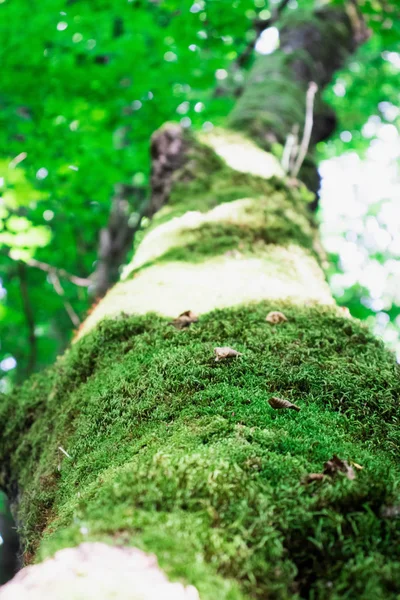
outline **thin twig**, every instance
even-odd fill
[[[306,112],[304,130],[297,158],[291,173],[292,177],[297,177],[300,169],[307,154],[311,137],[313,122],[313,118],[314,98],[319,86],[314,82],[310,82],[307,92],[306,99]]]
[[[28,266],[34,267],[42,270],[48,273],[56,273],[60,277],[67,279],[71,282],[78,286],[83,287],[87,287],[91,285],[92,281],[88,278],[84,278],[73,275],[62,269],[53,266],[32,258],[25,261]]]
[[[298,148],[298,124],[292,127],[292,131],[287,137],[283,151],[281,162],[282,167],[285,173],[289,173],[291,170],[293,161],[293,157],[295,158]]]
[[[72,458],[68,453],[62,446],[58,446],[58,450],[60,450],[64,455],[70,459],[72,459]]]
[[[37,354],[37,341],[35,333],[35,325],[33,312],[29,297],[28,287],[26,279],[26,268],[23,263],[19,262],[18,267],[20,290],[28,331],[29,348],[30,348],[27,372],[29,375],[34,369],[36,364]]]
[[[22,152],[16,156],[9,164],[9,168],[13,169],[28,156],[26,152]]]
[[[296,124],[293,128],[294,137],[294,141],[289,161],[289,173],[293,173],[292,172],[294,168],[294,165],[299,152],[299,132],[300,128],[298,124]]]
[[[74,310],[71,304],[64,298],[65,294],[64,290],[61,285],[59,278],[55,272],[49,273],[49,278],[56,292],[63,300],[64,307],[72,322],[75,327],[79,327],[81,322],[77,314]]]

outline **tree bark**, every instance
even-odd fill
[[[360,22],[355,23],[351,13],[329,7],[315,11],[312,18],[307,11],[297,11],[292,15],[285,18],[280,31],[280,51],[268,56],[259,56],[255,61],[243,93],[230,116],[230,125],[244,130],[263,147],[269,149],[274,142],[285,144],[290,134],[295,130],[300,138],[304,123],[307,86],[313,81],[318,87],[314,110],[314,120],[311,141],[306,159],[298,177],[316,194],[319,188],[319,176],[313,155],[316,144],[328,138],[336,128],[336,119],[334,111],[322,99],[322,93],[336,71],[342,68],[347,58],[366,37],[360,30]],[[316,208],[316,199],[311,208]]]
[[[18,501],[17,513],[27,562],[39,561],[59,551],[53,560],[26,569],[0,591],[0,598],[126,598],[276,599],[299,598],[397,598],[400,591],[400,532],[395,519],[400,502],[399,491],[399,373],[393,356],[360,324],[335,305],[323,275],[318,235],[307,207],[311,192],[285,178],[278,160],[240,132],[217,130],[191,138],[176,126],[166,125],[153,138],[154,178],[158,209],[121,281],[97,305],[80,330],[77,341],[52,368],[32,378],[0,403],[2,483]],[[171,584],[147,555],[154,553],[169,579],[185,586]],[[262,132],[276,134],[272,121]],[[236,115],[244,111],[245,95]],[[300,76],[300,63],[291,65]],[[298,29],[299,39],[310,42]],[[294,117],[284,130],[290,132]]]

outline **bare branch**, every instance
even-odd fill
[[[291,132],[287,137],[283,151],[281,162],[282,167],[285,173],[289,173],[292,169],[293,163],[298,151],[298,133],[299,129],[298,125],[294,125]]]
[[[28,156],[26,152],[22,152],[16,156],[9,164],[9,168],[13,169],[21,162],[26,159],[27,155]]]
[[[307,92],[306,99],[306,111],[305,122],[302,140],[300,146],[296,161],[292,170],[291,175],[296,178],[307,154],[311,137],[313,122],[313,118],[314,98],[319,86],[314,82],[310,82]]]
[[[24,262],[31,267],[37,268],[50,274],[55,272],[58,276],[68,280],[78,286],[83,287],[87,287],[91,285],[92,281],[88,278],[84,278],[77,276],[73,275],[62,269],[53,266],[35,259],[31,258]]]
[[[64,290],[61,285],[59,278],[55,272],[49,272],[49,278],[56,292],[62,299],[64,307],[72,322],[75,327],[79,327],[81,322],[77,314],[74,310],[71,304],[64,298],[65,294]]]

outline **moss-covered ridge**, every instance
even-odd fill
[[[360,325],[339,315],[338,309],[262,303],[257,305],[214,311],[186,330],[177,331],[162,318],[151,315],[106,321],[76,344],[56,365],[1,401],[0,420],[7,425],[0,443],[0,460],[17,476],[21,499],[19,514],[28,554],[43,557],[59,548],[92,539],[131,544],[155,553],[171,578],[181,578],[197,586],[203,599],[220,598],[398,598],[400,587],[400,533],[397,521],[381,517],[382,507],[399,502],[399,468],[395,461],[400,445],[399,371],[392,355]],[[301,479],[309,472],[321,472],[324,462],[334,454],[364,466],[353,482],[341,475],[304,486]],[[230,362],[214,362],[213,347],[229,344],[244,354]],[[299,405],[302,411],[273,411],[266,400],[271,395],[280,395]],[[273,327],[264,320],[268,311],[278,309],[285,313],[289,322]],[[64,456],[59,445],[72,457]]]
[[[262,254],[264,245],[274,244],[281,246],[297,245],[310,250],[312,255],[319,257],[313,247],[315,242],[316,232],[309,220],[304,204],[295,204],[291,198],[279,191],[264,196],[238,199],[227,203],[217,204],[215,208],[205,211],[187,211],[184,215],[175,217],[152,227],[140,245],[130,266],[132,275],[151,264],[179,260],[192,263],[202,262],[208,257],[220,256],[230,250],[237,250],[249,256],[256,256]]]
[[[212,134],[203,134],[200,139],[188,138],[185,162],[174,174],[174,182],[166,204],[154,216],[137,241],[141,242],[157,229],[172,221],[194,211],[205,216],[209,214],[209,220],[225,222],[230,217],[228,204],[253,199],[253,205],[246,207],[248,213],[252,214],[251,224],[264,229],[263,239],[268,243],[284,244],[289,241],[308,248],[313,246],[316,233],[316,227],[312,216],[307,209],[307,204],[315,198],[300,182],[298,187],[290,186],[285,180],[275,157],[259,148],[244,135],[225,130],[217,130]],[[243,223],[243,237],[249,227],[249,214]],[[223,204],[225,208],[218,220],[216,211]],[[274,174],[273,169],[269,166],[272,159],[278,172]],[[135,267],[135,263],[128,268],[129,272]],[[210,243],[211,253],[214,244]],[[232,213],[236,209],[232,206]]]
[[[274,298],[289,299],[301,303],[308,300],[331,304],[333,300],[319,263],[323,254],[318,247],[317,228],[306,206],[312,196],[302,184],[296,184],[270,175],[270,155],[258,148],[242,134],[219,130],[208,136],[201,136],[201,140],[186,138],[185,160],[173,175],[173,183],[167,201],[137,238],[138,247],[131,262],[124,270],[120,281],[94,309],[79,331],[79,336],[84,335],[105,317],[110,318],[122,312],[129,314],[145,314],[152,311],[172,318],[189,307],[197,313],[202,314],[221,308]],[[253,166],[252,173],[233,170],[217,152],[229,159],[232,152],[237,154],[242,143],[244,148],[239,156],[243,170]]]

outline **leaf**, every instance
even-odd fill
[[[276,397],[271,397],[268,401],[271,407],[275,409],[292,409],[298,411],[302,410],[298,406],[285,399],[283,399]]]
[[[325,463],[324,468],[324,473],[332,476],[339,472],[344,473],[349,480],[355,480],[355,473],[353,468],[349,464],[346,460],[342,460],[337,456],[335,455]]]
[[[216,356],[215,361],[219,361],[235,357],[240,356],[243,354],[230,347],[217,347],[213,349]]]
[[[320,481],[324,479],[325,477],[326,476],[322,473],[310,473],[304,478],[303,483],[307,484],[311,483],[315,481]]]
[[[175,319],[170,323],[178,329],[182,329],[188,327],[193,323],[198,321],[198,317],[193,311],[189,310],[182,313]]]
[[[272,324],[278,324],[284,322],[288,320],[284,314],[282,312],[278,311],[272,311],[270,312],[269,312],[266,318],[266,321]]]

